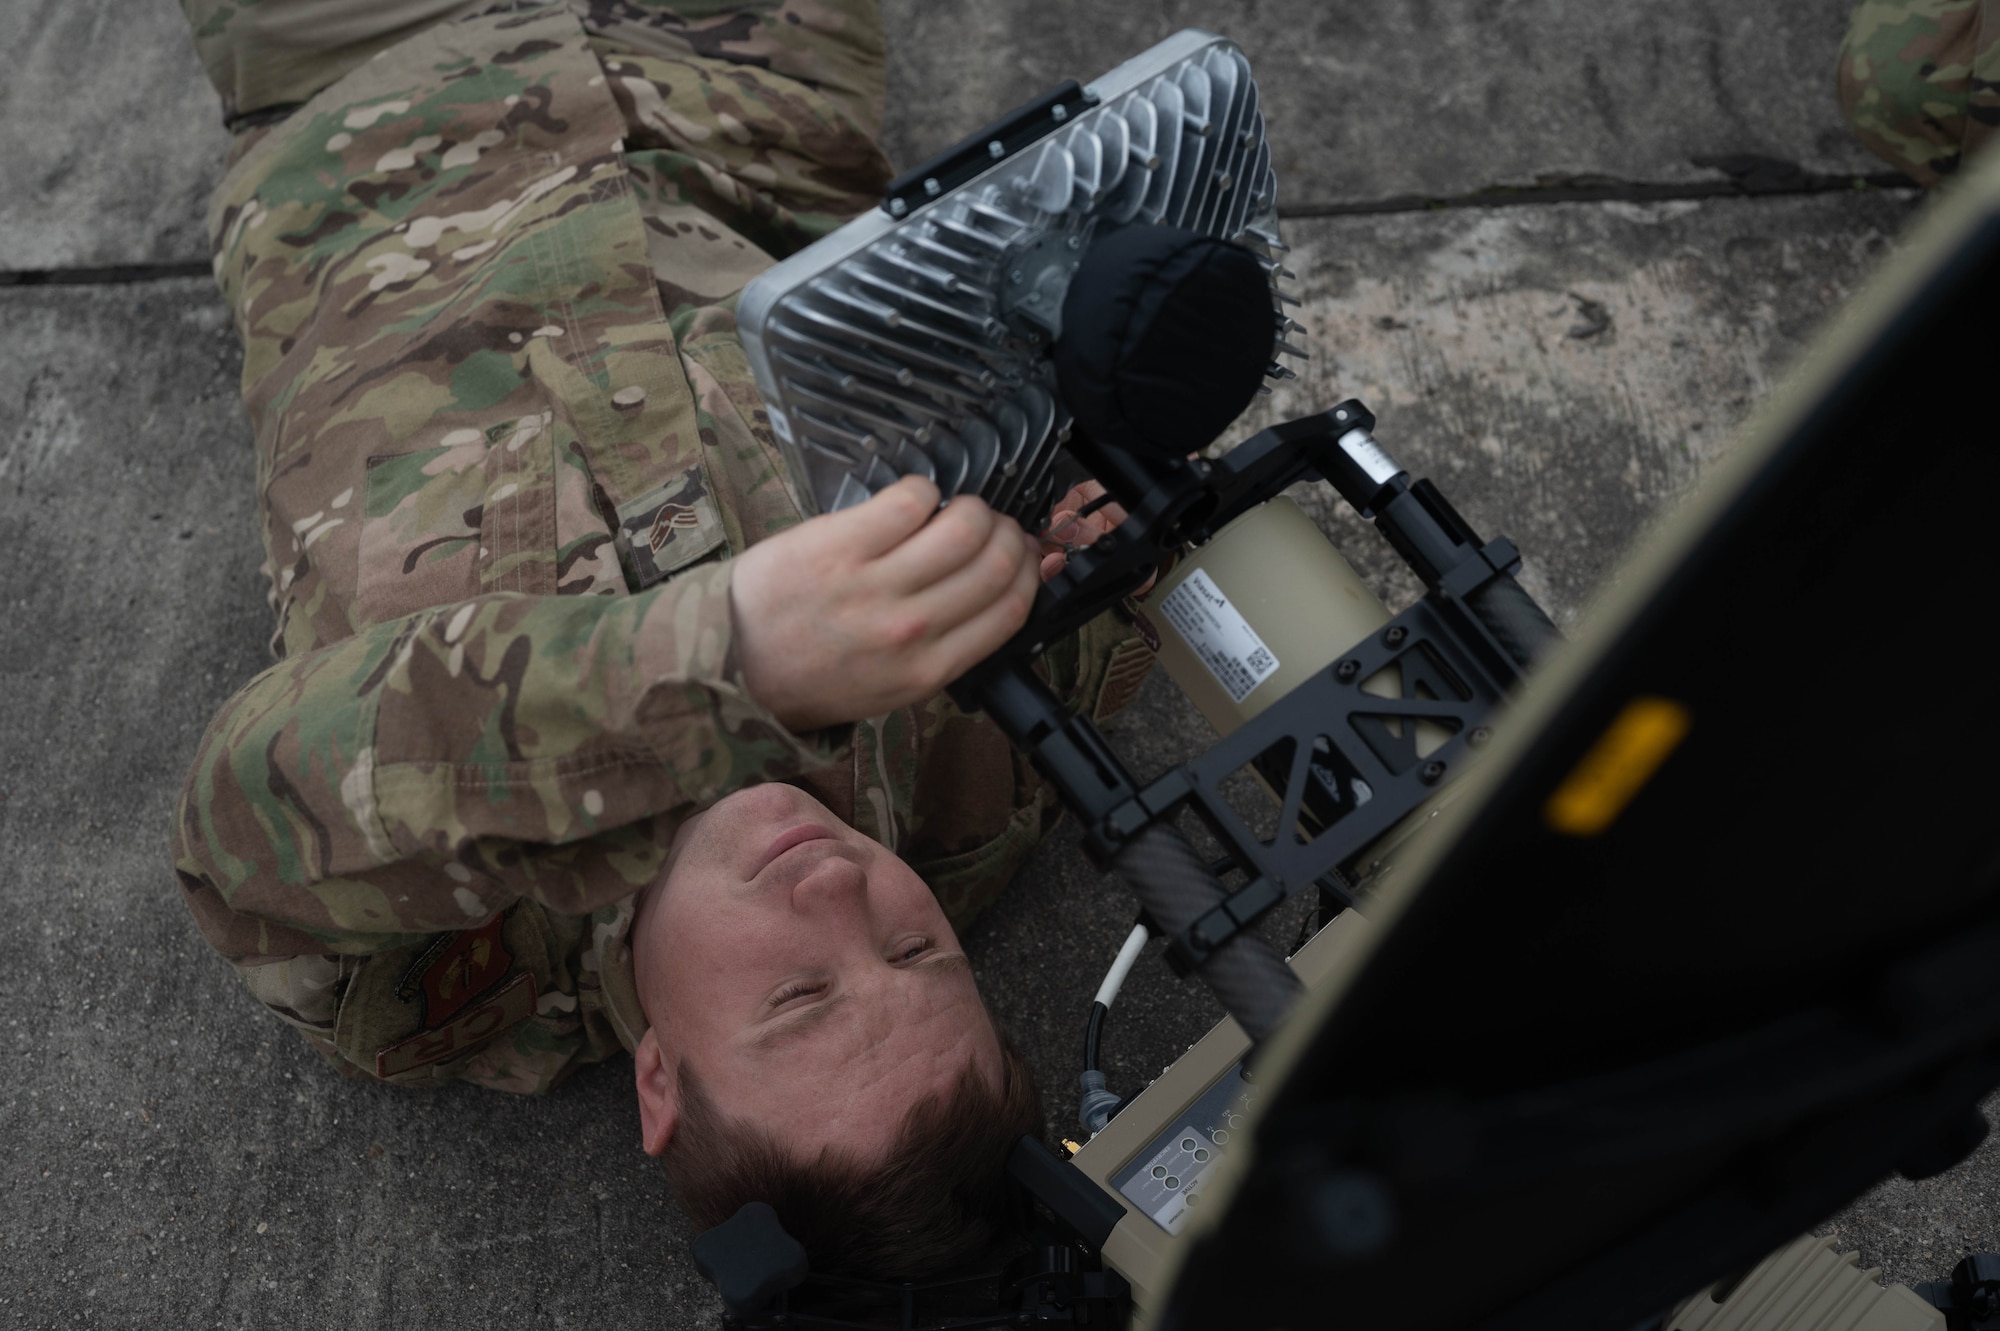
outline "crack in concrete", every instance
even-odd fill
[[[0,288],[16,287],[116,285],[213,276],[208,260],[163,263],[46,269],[0,270]]]
[[[1811,173],[1765,159],[1703,159],[1698,165],[1714,165],[1728,173],[1727,179],[1686,182],[1631,181],[1591,176],[1555,179],[1526,186],[1491,186],[1463,194],[1443,196],[1402,195],[1368,201],[1279,205],[1281,218],[1302,219],[1426,212],[1453,209],[1479,209],[1584,202],[1654,202],[1724,198],[1779,198],[1830,193],[1884,191],[1914,194],[1920,188],[1900,173],[1830,174]]]
[[[1919,188],[1900,173],[1832,174],[1811,173],[1779,159],[1737,155],[1695,159],[1695,164],[1723,171],[1725,179],[1690,182],[1631,181],[1595,176],[1547,178],[1527,186],[1496,185],[1461,194],[1440,196],[1402,195],[1373,200],[1280,205],[1280,216],[1289,220],[1589,202],[1654,202],[1724,198],[1777,198],[1840,192],[1883,191],[1914,193]],[[0,270],[0,288],[17,287],[115,285],[211,276],[207,260],[164,263],[45,269]]]

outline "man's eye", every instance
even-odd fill
[[[905,944],[900,951],[898,959],[902,961],[910,961],[933,949],[935,945],[932,939],[926,938],[920,938]]]
[[[776,1008],[796,999],[816,994],[824,990],[824,985],[816,983],[802,983],[788,988],[773,997],[769,1002],[770,1008]]]

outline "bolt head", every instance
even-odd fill
[[[1483,726],[1478,726],[1471,729],[1467,737],[1470,744],[1474,746],[1482,745],[1490,739],[1491,735],[1490,728]]]
[[[1336,670],[1336,677],[1343,681],[1351,681],[1359,672],[1359,663],[1353,660],[1345,660],[1340,663]]]
[[[1016,285],[1020,285],[1024,283],[1025,279],[1025,275],[1023,271],[1017,269],[1011,272],[1009,279],[1011,284]]]
[[[1443,778],[1445,771],[1445,764],[1438,761],[1432,761],[1425,764],[1420,773],[1421,779],[1427,784],[1434,784]]]
[[[893,217],[903,217],[908,211],[908,206],[905,200],[897,198],[890,201],[889,209]]]
[[[1073,250],[1080,249],[1081,245],[1081,238],[1075,235],[1068,236],[1066,243],[1068,247]]]
[[[1001,159],[1005,154],[1004,146],[1000,140],[989,141],[987,148],[990,158],[997,160]]]
[[[1384,636],[1385,642],[1392,646],[1401,644],[1407,636],[1407,630],[1401,626],[1395,626],[1388,629]]]

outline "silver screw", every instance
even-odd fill
[[[1080,236],[1072,235],[1067,238],[1067,246],[1072,250],[1079,249],[1081,245]]]
[[[1000,140],[989,141],[987,148],[990,158],[997,160],[1001,159],[1005,154],[1004,146]]]
[[[1024,274],[1021,270],[1014,270],[1010,275],[1010,282],[1015,285],[1022,285],[1025,279]]]
[[[924,188],[927,194],[934,197],[938,196],[941,192],[941,186],[939,182],[936,178],[927,178],[924,182]]]
[[[1053,107],[1051,112],[1052,118],[1059,123],[1067,120],[1068,114],[1067,108],[1059,104]]]

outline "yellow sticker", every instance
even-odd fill
[[[1684,703],[1648,695],[1630,701],[1544,805],[1544,818],[1551,830],[1577,837],[1595,836],[1607,830],[1684,738],[1691,724],[1691,713]]]

